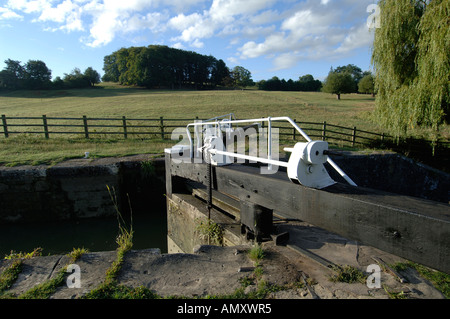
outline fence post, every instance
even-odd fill
[[[165,134],[164,131],[164,126],[163,117],[160,117],[160,127],[161,133],[161,137],[163,140],[165,136],[163,135]]]
[[[4,114],[0,117],[2,117],[2,121],[3,127],[5,138],[8,138],[9,136],[7,125],[6,116]]]
[[[50,138],[49,137],[49,134],[47,120],[46,115],[42,115],[44,130],[44,134],[46,139]]]
[[[352,147],[356,146],[355,145],[356,137],[356,127],[353,127],[352,140]]]
[[[88,126],[87,119],[86,115],[83,115],[83,120],[84,128],[85,138],[88,139],[89,139],[89,138]]]
[[[324,142],[326,139],[326,121],[324,121],[323,124],[322,139]]]
[[[124,138],[127,139],[127,129],[126,118],[124,115],[122,118],[123,128],[124,134]]]

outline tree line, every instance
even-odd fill
[[[230,70],[223,60],[193,52],[160,45],[150,45],[146,47],[138,47],[122,48],[104,57],[104,74],[101,81],[119,83],[123,85],[133,85],[151,88],[167,88],[171,89],[192,88],[199,89],[223,87],[236,88],[242,88],[256,85],[260,90],[275,91],[321,91],[323,83],[309,74],[299,77],[298,81],[281,79],[275,77],[255,83],[252,79],[251,72],[240,65]],[[351,84],[346,88],[337,88],[344,93],[352,93],[356,92],[371,93],[367,90],[359,91],[358,82],[368,73],[353,65],[339,67],[332,73],[350,73],[352,78]]]
[[[234,79],[231,78],[231,73],[223,60],[219,60],[212,56],[201,55],[195,52],[172,48],[160,45],[151,45],[146,47],[138,47],[122,48],[104,57],[104,74],[101,80],[105,81],[118,82],[125,85],[135,85],[150,88],[156,87],[173,89],[190,87],[199,89],[202,88],[213,88],[219,85],[231,85]]]
[[[259,90],[274,91],[319,91],[322,87],[322,82],[319,80],[315,80],[313,76],[309,74],[301,76],[297,82],[291,79],[287,80],[283,79],[280,80],[277,76],[275,76],[268,80],[260,80],[257,84]]]
[[[156,45],[151,45],[147,47],[139,47],[123,48],[104,57],[104,72],[103,81],[117,82],[124,85],[130,85],[143,86],[149,88],[194,88],[198,89],[222,87],[237,88],[243,88],[256,85],[258,89],[270,91],[322,91],[337,94],[338,99],[342,93],[375,93],[373,75],[369,72],[364,72],[358,67],[351,64],[332,69],[324,83],[309,74],[300,77],[297,81],[281,79],[275,76],[268,80],[262,80],[256,83],[252,79],[251,72],[240,65],[230,70],[222,60],[192,52]],[[54,89],[91,87],[100,82],[100,74],[90,66],[83,73],[79,68],[75,68],[72,72],[61,77],[57,77],[52,81],[51,71],[42,60],[30,60],[23,66],[20,61],[8,59],[5,62],[6,66],[0,73],[0,89]]]
[[[330,72],[324,82],[317,80],[311,75],[309,74],[301,76],[297,81],[281,79],[275,76],[268,80],[263,80],[256,83],[259,90],[276,91],[321,91],[334,94],[340,99],[341,94],[350,93],[362,93],[375,95],[374,77],[370,71],[363,71],[358,67],[352,64],[345,66],[340,66],[335,69],[331,68]]]
[[[26,89],[37,90],[54,89],[91,87],[100,82],[100,76],[98,72],[91,67],[89,67],[82,73],[80,69],[76,68],[69,74],[64,74],[63,78],[58,76],[52,81],[51,71],[42,60],[29,60],[27,63],[23,64],[19,61],[8,59],[4,61],[6,65],[4,69],[0,73],[0,89],[15,90]]]

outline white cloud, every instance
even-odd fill
[[[87,45],[93,47],[97,47],[105,45],[113,41],[117,33],[130,32],[138,30],[140,27],[150,29],[155,28],[155,20],[159,21],[160,15],[148,15],[144,16],[133,15],[133,13],[140,12],[147,8],[151,7],[152,2],[147,0],[129,0],[125,1],[119,0],[104,0],[103,3],[96,2],[87,7],[92,17],[93,21],[90,30],[90,35],[87,39],[83,37],[83,42]]]
[[[152,6],[152,1],[150,0],[103,0],[103,10],[110,12],[121,13],[126,13],[136,11],[141,11]]]
[[[199,5],[206,2],[209,2],[209,0],[169,0],[171,1],[164,0],[160,0],[160,4],[162,4],[173,7],[176,13],[182,13],[187,11],[192,7]]]
[[[57,24],[57,27],[46,25],[43,30],[55,31],[62,30],[70,32],[89,30],[89,35],[82,37],[84,43],[89,46],[96,47],[107,44],[114,40],[118,33],[127,33],[145,30],[160,31],[164,28],[159,27],[165,15],[161,12],[149,12],[153,5],[161,0],[158,0],[68,0],[9,0],[5,6],[0,8],[0,18],[17,18],[21,17],[14,11],[20,11],[26,14],[32,14],[38,16],[31,21]],[[198,3],[205,0],[185,0],[189,3]],[[182,1],[175,1],[174,4],[180,4]]]
[[[24,17],[20,15],[19,15],[15,12],[7,8],[4,8],[0,7],[0,20],[15,19],[21,19]]]
[[[235,64],[238,62],[238,59],[234,57],[230,57],[226,59],[228,60],[226,61],[230,61],[228,62]]]
[[[173,43],[172,47],[178,49],[185,49],[184,45],[180,42],[178,42],[174,44]]]
[[[311,0],[297,6],[297,10],[292,12],[284,18],[279,27],[278,31],[267,36],[261,41],[248,41],[238,48],[241,59],[247,59],[263,57],[270,57],[273,61],[274,69],[278,70],[291,68],[302,60],[314,60],[349,55],[356,49],[370,45],[373,39],[365,25],[357,27],[353,26],[355,21],[365,21],[367,17],[362,14],[358,15],[367,5],[363,0],[358,5],[353,2],[353,6],[360,6],[351,10],[346,6],[342,6],[342,2],[350,2],[354,0],[342,0],[340,4],[327,0],[320,3]]]
[[[275,58],[273,63],[274,65],[274,70],[279,70],[292,68],[293,67],[299,62],[299,58],[296,54],[292,53],[283,53]]]
[[[267,10],[259,14],[255,15],[254,15],[249,18],[249,22],[252,24],[257,25],[262,25],[270,23],[270,24],[274,23],[280,19],[280,15],[277,11],[273,10]]]
[[[213,36],[215,32],[217,27],[215,22],[210,18],[208,12],[204,11],[203,14],[193,13],[187,16],[183,14],[178,15],[169,20],[168,26],[182,33],[178,36],[173,38],[172,40],[177,41],[182,41],[187,43],[192,42],[196,40],[207,38]]]
[[[113,40],[115,36],[116,32],[120,31],[123,27],[123,23],[118,17],[117,13],[110,11],[106,11],[94,18],[94,21],[90,29],[90,37],[84,41],[88,46],[95,47],[101,46],[107,44]]]
[[[69,32],[74,31],[84,31],[83,23],[81,19],[80,14],[74,13],[72,14],[71,14],[67,17],[65,25],[64,25],[59,29],[64,30],[65,30]]]
[[[6,7],[10,8],[10,9],[23,11],[23,12],[28,14],[31,13],[41,12],[45,9],[50,7],[52,1],[50,0],[8,0]]]
[[[254,14],[258,12],[263,9],[270,7],[276,1],[272,0],[263,1],[259,0],[214,0],[209,11],[210,15],[214,20],[224,22],[228,22],[233,21],[235,16],[242,15],[247,15]]]
[[[242,36],[245,38],[249,39],[268,36],[272,34],[276,31],[276,26],[272,25],[267,27],[259,26],[245,26],[241,31]]]
[[[280,50],[283,51],[287,50],[292,44],[286,42],[286,38],[284,33],[276,33],[267,37],[264,42],[260,43],[259,44],[253,41],[248,42],[238,49],[242,53],[240,58],[256,58],[265,55],[269,55],[274,53],[278,53]]]
[[[166,19],[165,15],[156,11],[155,13],[149,13],[145,15],[135,14],[129,19],[125,21],[124,26],[122,32],[134,32],[139,31],[144,29],[148,29],[154,31],[163,31],[165,27],[161,22]]]
[[[202,15],[201,15],[197,13],[193,13],[193,14],[187,16],[183,14],[180,14],[170,19],[168,23],[169,26],[179,31],[181,31],[185,30],[190,27],[196,25],[197,22],[202,20]]]
[[[257,32],[259,36],[268,33],[269,29],[259,26],[249,21],[256,14],[260,11],[269,8],[276,0],[261,1],[259,0],[213,0],[209,10],[205,10],[201,13],[196,12],[189,15],[180,14],[170,19],[169,24],[170,27],[181,32],[180,35],[172,38],[173,41],[180,41],[188,43],[197,48],[200,40],[210,38],[215,35],[226,36],[232,35],[240,33],[241,35],[254,37]],[[266,10],[266,14],[255,21],[261,21],[269,16],[273,16],[273,12]],[[273,31],[272,27],[269,31]]]
[[[47,7],[42,11],[40,17],[39,15],[38,21],[50,21],[62,24],[58,29],[69,31],[84,31],[83,24],[81,18],[82,12],[82,8],[78,5],[69,0],[65,0],[65,1],[59,4],[55,7]]]
[[[369,30],[366,24],[364,24],[357,28],[352,28],[346,36],[339,47],[334,52],[339,53],[345,54],[357,49],[370,46],[373,42],[373,33],[369,31]]]
[[[326,34],[329,30],[331,25],[335,22],[336,14],[332,12],[325,11],[321,12],[314,12],[310,9],[297,11],[294,15],[283,21],[281,29],[285,30],[290,31],[295,38],[301,38],[306,35],[313,34]]]
[[[239,46],[228,60],[236,64],[240,60],[264,57],[272,60],[274,68],[278,70],[294,67],[299,61],[306,59],[319,59],[327,57],[349,55],[357,49],[369,45],[374,37],[364,28],[368,15],[365,8],[374,0],[265,0],[103,0],[8,0],[6,4],[0,6],[0,20],[15,19],[23,19],[25,15],[30,15],[32,21],[43,24],[43,30],[74,32],[85,32],[81,35],[82,43],[91,47],[100,47],[112,42],[119,36],[126,36],[130,42],[134,39],[148,39],[149,33],[160,34],[176,48],[192,47],[198,49],[206,47],[210,38],[219,37],[223,40],[224,48],[231,51],[234,46]]]
[[[60,4],[59,4],[55,7],[50,7],[43,10],[40,15],[39,20],[44,21],[52,21],[61,23],[65,21],[66,20],[66,16],[72,13],[77,7],[78,9],[78,5],[73,4],[70,0],[67,0]]]
[[[200,19],[199,21],[183,30],[180,36],[174,39],[181,40],[185,42],[190,42],[201,39],[208,38],[214,35],[215,29],[214,24],[211,20],[207,19]]]
[[[204,47],[204,43],[199,40],[200,39],[195,39],[193,43],[192,42],[191,46],[197,48],[202,48]]]

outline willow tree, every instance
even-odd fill
[[[436,133],[440,125],[449,118],[450,92],[449,84],[450,76],[450,0],[435,0],[431,1],[417,0],[379,0],[381,25],[375,31],[375,35],[372,56],[372,61],[375,71],[375,85],[378,93],[376,101],[376,117],[383,126],[391,129],[393,133],[399,136],[416,127],[431,127]]]

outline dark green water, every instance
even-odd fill
[[[42,255],[66,254],[73,250],[73,248],[86,248],[90,251],[102,251],[115,250],[117,247],[115,240],[119,232],[119,225],[116,217],[109,217],[107,218],[101,218],[83,219],[75,221],[67,221],[9,225],[0,225],[0,259],[7,255],[13,250],[16,252],[30,252],[40,246],[43,250]],[[162,253],[167,253],[167,222],[165,209],[158,209],[160,210],[144,213],[144,212],[133,214],[133,228],[134,232],[133,243],[133,249],[160,248]],[[124,220],[129,224],[129,219]]]

